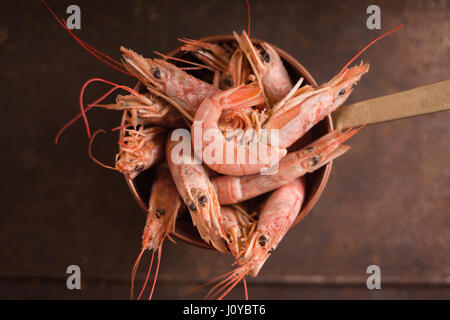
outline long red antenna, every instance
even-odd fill
[[[380,36],[371,42],[353,57],[342,69],[339,73],[339,74],[343,72],[351,63],[365,51],[376,42],[381,39],[392,33],[405,25],[402,24],[393,29]]]
[[[156,268],[155,273],[151,290],[148,300],[151,300],[153,295],[159,271],[159,268],[161,260],[162,246],[162,241],[158,250],[158,259]],[[164,241],[164,240],[165,239],[161,240]]]
[[[246,280],[244,275],[243,281],[245,296],[245,300],[248,300],[248,292]]]
[[[137,270],[138,267],[140,263],[140,261],[146,249],[144,248],[142,248],[136,260],[132,270],[131,281],[130,300],[134,299],[133,298],[134,290],[134,283]]]
[[[85,113],[94,107],[109,95],[117,89],[121,89],[129,92],[135,95],[139,95],[139,93],[132,89],[126,86],[120,85],[113,82],[109,81],[99,78],[92,78],[84,84],[80,93],[80,104],[81,112],[60,129],[56,136],[55,140],[55,144],[57,144],[60,136],[66,129],[81,117],[85,120],[88,135],[90,138],[90,131],[88,122]],[[89,84],[96,81],[102,82],[115,86],[105,94],[92,103],[86,108],[83,107],[83,99],[84,91]]]
[[[251,16],[250,9],[249,0],[246,0],[248,12],[248,35],[250,38],[250,32],[251,20]]]
[[[141,300],[140,299],[144,291],[146,286],[149,279],[149,276],[151,272],[154,258],[155,250],[151,250],[153,251],[152,254],[151,260],[149,268],[144,285],[143,286],[138,297],[137,296],[137,300]]]
[[[68,27],[66,23],[65,23],[63,19],[59,19],[54,12],[44,0],[40,0],[47,8],[60,25],[74,38],[76,42],[80,44],[84,49],[90,53],[95,57],[106,64],[117,70],[130,76],[134,77],[134,75],[130,73],[123,68],[121,63],[112,58],[84,42],[76,36],[73,33]],[[105,60],[99,56],[100,55],[121,67],[118,67],[112,64]]]

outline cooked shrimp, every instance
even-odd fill
[[[140,173],[161,161],[164,155],[165,129],[161,127],[153,127],[145,128],[139,125],[136,129],[132,127],[126,128],[124,130],[124,135],[119,142],[120,150],[116,156],[116,162],[115,166],[117,170],[134,178]]]
[[[341,144],[356,133],[358,129],[344,131],[336,130],[324,136],[298,151],[290,153],[279,162],[276,168],[272,168],[277,171],[264,175],[257,174],[244,176],[220,176],[212,178],[212,182],[216,189],[220,204],[231,204],[238,203],[276,189],[309,172],[314,171],[338,157],[351,148]]]
[[[194,119],[194,124],[191,129],[194,142],[196,133],[201,125],[202,133],[201,140],[196,140],[202,143],[202,151],[211,146],[213,140],[216,151],[223,146],[223,151],[219,150],[218,155],[213,161],[205,162],[210,168],[220,173],[230,175],[245,175],[254,174],[278,162],[287,154],[286,148],[296,141],[313,126],[339,107],[348,97],[352,93],[352,88],[364,73],[368,72],[368,65],[361,65],[344,71],[327,83],[316,89],[306,86],[294,90],[288,96],[272,109],[268,118],[262,126],[265,135],[263,144],[260,137],[251,146],[247,143],[239,144],[234,140],[227,141],[219,129],[218,124],[224,111],[245,108],[259,104],[263,102],[261,95],[252,84],[225,91],[211,99],[205,99],[199,108]],[[228,160],[233,158],[226,152],[233,151],[235,156],[240,149],[246,149],[240,154],[245,154],[245,159]],[[264,146],[267,156],[263,159],[260,151]],[[258,116],[263,115],[261,111],[254,110]]]
[[[170,133],[166,143],[166,157],[170,171],[178,191],[188,208],[192,218],[193,223],[197,228],[201,237],[205,242],[210,244],[219,251],[224,253],[229,251],[228,246],[229,241],[226,234],[221,227],[223,221],[217,196],[213,186],[204,167],[195,161],[192,150],[189,154],[182,152],[182,154],[175,154],[174,148],[178,145],[179,141],[173,141]],[[178,161],[175,159],[179,157]]]
[[[223,112],[227,110],[232,110],[236,108],[246,108],[265,102],[260,90],[256,84],[250,84],[227,90],[211,99],[207,98],[201,105],[196,113],[191,131],[194,146],[200,145],[201,148],[195,152],[201,152],[203,156],[202,159],[207,166],[218,173],[236,175],[246,175],[255,173],[276,163],[287,153],[286,149],[281,149],[266,143],[264,139],[255,134],[243,137],[248,140],[241,143],[235,137],[231,139],[225,136],[219,128],[219,121]],[[214,156],[210,156],[206,153],[212,149],[214,152]]]
[[[224,297],[248,274],[252,276],[256,276],[267,259],[276,248],[295,220],[300,211],[305,195],[305,179],[297,179],[273,192],[266,201],[260,213],[256,229],[253,233],[248,241],[247,246],[245,251],[239,260],[239,267],[221,277],[227,277],[213,287],[209,292],[206,297],[214,297],[221,294],[218,299],[220,300]]]
[[[142,248],[133,268],[131,280],[132,280],[131,297],[133,296],[134,281],[138,266],[142,256],[146,250],[153,250],[152,261],[153,262],[154,253],[158,250],[158,262],[151,292],[150,297],[152,296],[158,272],[161,257],[162,245],[166,237],[170,237],[170,233],[174,230],[178,211],[180,210],[182,203],[166,164],[161,164],[156,170],[156,174],[153,183],[150,197],[147,217],[145,226],[142,237]],[[138,299],[140,298],[147,284],[148,276],[139,296]],[[148,275],[150,274],[152,267],[152,262],[149,268]]]
[[[203,100],[206,98],[212,97],[220,93],[220,90],[212,85],[194,77],[172,64],[166,61],[158,59],[149,59],[145,58],[131,50],[121,47],[123,53],[124,65],[130,73],[134,74],[153,94],[156,91],[168,98],[168,101],[172,103],[181,113],[191,120]]]
[[[249,235],[256,223],[254,219],[239,206],[235,205],[236,206],[225,206],[221,207],[221,213],[223,218],[222,225],[223,230],[227,233],[227,236],[230,242],[230,247],[233,254],[237,258],[240,256],[245,245],[247,241]]]
[[[354,87],[363,74],[367,73],[369,69],[369,64],[361,64],[361,65],[345,70],[337,75],[333,79],[317,88],[306,86],[299,88],[289,99],[283,100],[280,104],[275,105],[271,115],[262,127],[269,130],[274,129],[279,129],[279,146],[285,149],[301,137],[311,128],[342,105],[352,92]]]
[[[253,71],[257,78],[258,82],[268,99],[272,104],[276,103],[283,99],[293,87],[291,80],[281,59],[275,49],[265,42],[262,42],[258,49],[255,47],[245,31],[243,31],[241,37],[235,31],[233,34],[241,49],[245,54],[252,67]]]

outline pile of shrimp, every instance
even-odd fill
[[[222,299],[243,279],[247,298],[245,276],[256,277],[264,264],[294,223],[302,208],[307,186],[305,176],[329,163],[349,150],[343,143],[361,129],[335,130],[300,148],[292,146],[314,126],[342,105],[352,92],[356,84],[369,69],[369,64],[362,64],[349,68],[360,52],[331,80],[317,87],[303,83],[303,77],[293,83],[278,52],[266,42],[253,43],[245,31],[240,34],[233,33],[234,41],[219,43],[181,38],[183,56],[171,57],[160,54],[161,58],[148,58],[130,49],[121,47],[122,62],[118,62],[77,38],[63,22],[55,16],[58,21],[86,50],[114,68],[139,80],[138,90],[98,78],[89,80],[83,87],[80,97],[81,113],[60,131],[57,137],[77,119],[83,118],[90,138],[89,155],[101,165],[117,171],[133,179],[147,170],[154,170],[141,249],[132,271],[132,298],[134,279],[142,256],[147,249],[153,252],[148,275],[137,299],[141,298],[148,281],[155,253],[158,252],[158,262],[149,298],[153,295],[163,244],[175,229],[178,217],[187,210],[202,239],[222,254],[231,254],[237,263],[234,269],[208,283],[215,283],[205,297]],[[99,130],[91,136],[86,112],[93,107],[123,111],[121,124],[116,128],[120,133],[114,167],[105,166],[93,158],[91,151],[92,142]],[[112,85],[112,89],[85,108],[82,94],[88,84],[99,81]],[[179,135],[174,134],[180,129],[185,129],[193,142],[188,151],[179,152]],[[203,153],[217,145],[222,146],[213,161],[201,161]],[[105,98],[120,88],[127,94],[117,96],[114,104],[101,104]],[[257,152],[263,145],[269,152],[265,159]],[[268,133],[277,132],[276,139],[268,138]],[[231,160],[227,158],[231,149],[234,153]],[[240,153],[244,156],[238,160],[233,156]],[[213,139],[206,137],[207,132],[212,133]],[[251,138],[245,139],[248,132],[252,132]]]

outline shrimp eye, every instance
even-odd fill
[[[161,79],[161,72],[159,68],[154,68],[153,71],[153,76],[157,79]]]
[[[198,199],[198,203],[199,201],[200,205],[204,205],[207,201],[207,197],[204,195],[200,196]]]
[[[142,165],[138,165],[135,167],[135,171],[138,172],[143,170],[144,169],[144,165],[140,164]]]
[[[222,239],[225,247],[228,252],[230,252],[230,248],[228,246],[228,242],[224,239]]]
[[[341,96],[345,94],[346,90],[345,92],[345,89],[341,89],[338,94],[339,95]]]
[[[262,235],[258,238],[258,242],[263,248],[267,242],[267,240],[268,240],[266,236]]]
[[[163,214],[164,216],[165,211],[164,209],[157,209],[156,208],[155,213],[156,218],[160,218]]]
[[[317,155],[315,156],[311,159],[311,166],[315,166],[319,161],[319,157]]]
[[[229,75],[227,75],[224,81],[224,82],[227,87],[231,87],[233,86],[233,82]]]
[[[264,50],[262,52],[261,50],[260,56],[261,54],[261,58],[264,62],[269,63],[270,61],[270,54],[268,53]]]
[[[192,202],[188,204],[188,206],[190,210],[195,211],[196,209],[196,207],[194,203]]]

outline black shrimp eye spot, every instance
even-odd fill
[[[262,235],[258,238],[258,242],[263,248],[267,242],[268,238],[267,240],[266,236]]]
[[[153,71],[153,76],[157,79],[161,79],[161,72],[159,68],[154,68]]]
[[[229,247],[228,246],[228,242],[224,239],[223,238],[223,242],[227,252],[231,252]]]
[[[195,211],[196,209],[196,207],[194,203],[192,201],[188,206],[191,211]]]
[[[226,86],[228,87],[232,87],[233,86],[233,82],[231,78],[228,76],[227,76],[224,81]]]
[[[204,205],[207,201],[207,197],[204,195],[200,196],[198,199],[198,203],[199,201],[200,205]]]
[[[264,62],[269,63],[270,61],[270,55],[264,50],[262,50],[260,56],[261,54],[261,58]]]
[[[311,160],[311,166],[315,166],[319,161],[319,157],[318,156],[314,156]]]
[[[345,94],[346,90],[345,92],[345,89],[341,89],[338,94],[339,95],[341,96]]]
[[[165,210],[163,209],[156,209],[155,214],[156,212],[156,215],[158,218],[165,214]]]
[[[274,252],[274,248],[272,248],[267,252],[270,254]]]
[[[144,169],[144,165],[140,164],[142,165],[138,165],[135,167],[135,171],[138,172],[143,170]]]

